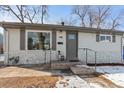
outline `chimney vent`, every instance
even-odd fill
[[[61,22],[62,26],[64,26],[64,22]]]

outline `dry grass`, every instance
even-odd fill
[[[37,88],[51,88],[55,87],[56,82],[57,82],[59,77],[55,76],[40,76],[38,77],[14,77],[4,78],[0,78],[0,87],[5,88],[34,88],[32,87]]]
[[[43,71],[45,70],[39,69],[42,67],[35,67],[38,69],[30,68],[26,68],[18,67],[11,66],[7,67],[3,67],[3,69],[1,66],[0,71],[0,87],[5,88],[30,88],[34,87],[39,88],[50,88],[55,87],[56,82],[59,80],[59,76],[55,75],[54,74],[54,73],[47,71]]]
[[[37,88],[51,88],[55,87],[56,83],[59,79],[63,79],[59,76],[57,76],[55,72],[51,72],[42,70],[41,67],[31,68],[27,68],[17,67],[9,66],[11,67],[6,67],[0,68],[0,87],[5,88],[34,88],[32,87]],[[80,77],[87,81],[89,83],[96,83],[102,86],[103,87],[110,88],[121,87],[119,86],[118,86],[111,81],[107,79],[101,75],[88,75],[90,76],[81,75]]]

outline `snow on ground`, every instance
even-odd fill
[[[99,85],[94,83],[89,83],[83,79],[81,78],[77,75],[68,75],[65,73],[61,73],[61,74],[63,78],[64,79],[60,78],[58,82],[57,82],[55,87],[58,88],[101,88],[103,87]]]
[[[64,76],[64,79],[61,80],[57,82],[56,87],[59,88],[65,88],[63,87],[70,88],[80,88],[85,87],[86,88],[90,88],[90,87],[87,82],[82,79],[76,75],[73,75],[69,76]]]
[[[124,87],[124,66],[99,66],[101,67],[97,67],[96,70],[98,72],[104,73],[106,78],[110,79],[111,81],[120,86]]]
[[[93,88],[102,88],[102,86],[101,86],[96,83],[89,83],[92,89]]]

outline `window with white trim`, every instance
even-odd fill
[[[100,42],[112,42],[112,35],[100,35]]]
[[[28,50],[39,50],[50,49],[50,33],[48,32],[28,32],[28,36],[27,34],[28,38],[28,43],[27,41],[28,46]]]

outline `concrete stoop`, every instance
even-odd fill
[[[71,71],[75,74],[80,74],[78,75],[85,74],[94,74],[96,72],[94,68],[92,67],[91,67],[84,65],[76,65],[71,67],[70,66]]]
[[[81,65],[81,62],[59,62],[55,63],[51,63],[51,69],[70,69],[70,67],[77,65]]]

